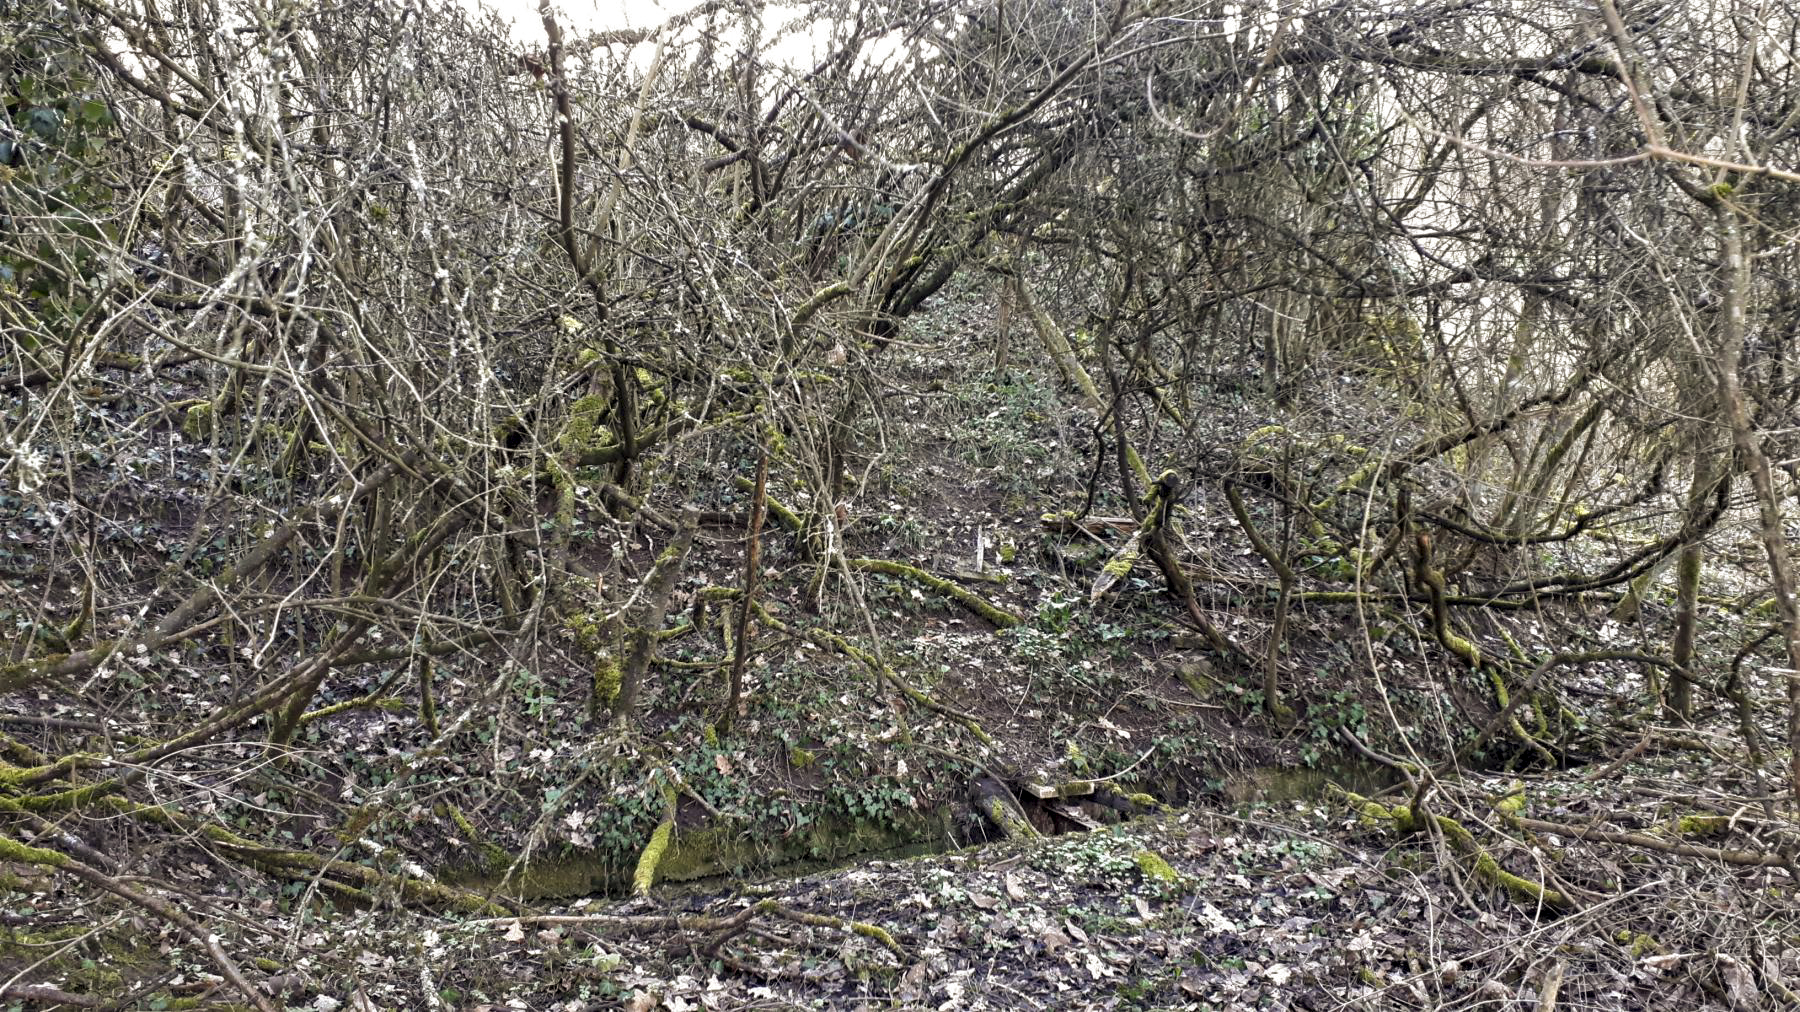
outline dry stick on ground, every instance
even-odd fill
[[[716,939],[720,943],[742,930],[757,916],[770,916],[810,927],[821,927],[870,938],[897,955],[904,957],[906,952],[887,930],[872,924],[795,910],[773,899],[763,899],[728,916],[680,915],[534,915],[472,920],[463,923],[469,926],[517,925],[521,927],[582,926],[592,925],[636,932],[678,931],[683,932],[728,932],[725,938]]]
[[[1542,833],[1549,833],[1580,840],[1594,840],[1623,845],[1640,847],[1666,853],[1707,859],[1740,866],[1790,868],[1788,860],[1780,855],[1757,851],[1716,848],[1676,842],[1640,833],[1573,826],[1516,816],[1508,821],[1520,828]]]
[[[71,993],[46,985],[24,985],[15,984],[0,987],[0,999],[4,999],[44,1005],[65,1005],[78,1008],[100,1008],[108,1003],[96,997]]]
[[[850,568],[888,574],[911,580],[933,591],[943,594],[976,615],[1001,628],[1009,628],[1021,624],[1022,619],[962,586],[913,566],[889,560],[869,558],[844,558],[843,563]],[[804,521],[772,495],[768,495],[765,488],[762,495],[768,513],[778,524],[792,533],[803,533]],[[754,493],[758,486],[740,477],[736,483],[739,488]]]

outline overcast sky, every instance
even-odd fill
[[[660,23],[674,14],[698,5],[701,0],[553,0],[553,5],[561,16],[560,20],[572,29],[580,31],[607,28],[643,27]],[[459,0],[466,6],[473,8],[483,7],[497,11],[503,18],[514,22],[514,37],[524,40],[537,40],[543,35],[537,12],[537,0]]]

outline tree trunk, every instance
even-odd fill
[[[746,535],[743,589],[735,622],[733,652],[726,706],[716,725],[717,733],[722,737],[729,733],[741,705],[744,677],[752,632],[751,624],[761,562],[761,546],[760,535],[766,513],[769,454],[766,446],[760,454]]]
[[[1730,423],[1734,446],[1751,478],[1759,510],[1759,531],[1767,562],[1787,655],[1787,689],[1791,754],[1789,787],[1800,802],[1800,606],[1795,599],[1795,586],[1782,521],[1780,503],[1769,464],[1749,415],[1742,387],[1741,364],[1745,335],[1749,280],[1741,227],[1736,211],[1724,198],[1713,198],[1723,242],[1724,301],[1717,364],[1721,404]]]
[[[615,722],[627,721],[633,713],[641,690],[642,680],[654,657],[658,641],[657,634],[662,626],[675,585],[692,544],[697,525],[698,514],[690,511],[684,516],[680,529],[659,557],[650,574],[646,577],[645,600],[627,636],[629,647],[626,663],[620,674],[619,690],[611,711]]]

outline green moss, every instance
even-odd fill
[[[1270,440],[1277,436],[1286,435],[1288,431],[1285,426],[1272,424],[1255,429],[1244,438],[1243,445],[1245,449],[1250,449]]]
[[[558,448],[566,453],[578,455],[584,451],[602,448],[609,442],[610,433],[601,421],[609,406],[609,400],[602,395],[592,394],[577,399],[570,406],[569,416],[558,438]]]
[[[968,610],[999,628],[1012,628],[1022,623],[1020,618],[992,604],[985,599],[961,586],[906,564],[880,559],[852,559],[849,564],[854,568],[904,577],[950,598]]]
[[[104,795],[112,793],[118,789],[118,782],[110,779],[48,795],[30,795],[17,799],[17,808],[30,811],[73,811]]]
[[[1164,886],[1178,886],[1182,880],[1181,875],[1163,858],[1152,850],[1144,849],[1133,854],[1133,860],[1139,871],[1145,878],[1153,883]]]
[[[633,878],[633,893],[637,895],[645,895],[654,884],[658,867],[668,849],[674,828],[673,819],[666,819],[657,825],[648,843],[641,854]]]
[[[1523,812],[1527,801],[1522,783],[1516,781],[1509,788],[1508,793],[1495,801],[1494,806],[1495,811],[1505,817],[1511,818],[1517,816]]]
[[[805,769],[813,765],[816,760],[814,753],[802,747],[794,746],[789,750],[788,759],[790,766],[796,769]]]
[[[207,440],[213,433],[215,411],[213,403],[209,401],[202,401],[189,407],[186,412],[182,427],[182,433],[191,440],[198,442]]]
[[[687,829],[670,839],[656,869],[656,882],[668,884],[777,868],[798,871],[822,869],[859,855],[937,852],[950,829],[950,809],[941,808],[929,813],[898,812],[889,824],[857,821],[838,816],[820,817],[788,836],[779,831],[746,833],[741,825]],[[507,882],[507,893],[528,899],[623,893],[633,885],[636,862],[612,852],[575,849],[558,856],[536,859]],[[444,870],[444,876],[472,890],[485,891],[498,884],[503,868],[468,866]]]
[[[593,675],[593,687],[594,697],[602,706],[610,708],[617,698],[622,684],[622,670],[617,660],[609,653],[602,653],[596,660]]]
[[[1472,860],[1473,869],[1477,877],[1502,889],[1517,902],[1534,907],[1569,908],[1571,904],[1567,896],[1559,891],[1505,870],[1462,824],[1448,816],[1436,815],[1431,819],[1443,835],[1457,850]],[[1421,832],[1426,822],[1404,804],[1388,808],[1352,792],[1345,792],[1345,796],[1357,811],[1361,823],[1370,826],[1390,823],[1395,831],[1403,835]]]
[[[1691,814],[1678,817],[1675,821],[1673,827],[1675,834],[1683,836],[1715,837],[1725,835],[1730,829],[1731,819],[1726,815],[1701,815]]]
[[[68,860],[65,856],[57,852],[23,844],[4,836],[0,836],[0,860],[59,868],[67,864]]]
[[[1112,578],[1114,582],[1121,580],[1133,569],[1139,555],[1136,549],[1122,551],[1102,566],[1102,571]]]
[[[1356,490],[1368,484],[1380,469],[1381,463],[1380,459],[1371,459],[1366,462],[1350,475],[1337,487],[1340,492]]]
[[[980,801],[980,809],[993,825],[1000,829],[1008,839],[1036,839],[1041,835],[1019,810],[1007,802],[1003,797],[991,796]]]
[[[1203,701],[1212,699],[1219,692],[1219,683],[1212,677],[1209,669],[1204,665],[1193,662],[1181,664],[1177,671],[1178,676],[1196,699]]]
[[[904,952],[889,932],[875,925],[859,922],[851,922],[850,929],[855,933],[874,940],[888,949],[897,952]]]

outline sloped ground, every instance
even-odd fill
[[[767,635],[749,673],[751,705],[734,738],[708,739],[722,649],[715,626],[670,639],[646,706],[659,753],[621,752],[584,723],[586,669],[548,653],[539,668],[499,672],[475,659],[442,666],[441,708],[490,707],[494,717],[433,750],[408,707],[355,709],[309,723],[287,764],[267,764],[258,742],[227,743],[173,760],[160,775],[170,802],[254,838],[328,851],[410,878],[587,853],[598,868],[629,869],[659,812],[653,764],[680,774],[682,834],[721,822],[753,845],[831,818],[880,823],[958,803],[977,763],[1050,780],[1102,776],[1200,806],[1129,827],[752,885],[715,882],[658,891],[649,901],[533,907],[535,914],[481,921],[409,911],[378,890],[374,909],[334,906],[309,881],[265,879],[189,840],[152,839],[120,822],[76,827],[135,873],[173,888],[293,1006],[508,1008],[702,1007],[1115,1008],[1498,1008],[1558,993],[1556,1008],[1781,1008],[1800,973],[1791,876],[1731,857],[1793,852],[1779,784],[1745,771],[1733,714],[1715,707],[1692,729],[1665,728],[1641,704],[1641,673],[1623,663],[1597,664],[1566,677],[1583,720],[1638,713],[1624,729],[1590,738],[1592,766],[1525,779],[1526,814],[1570,830],[1523,830],[1494,808],[1512,781],[1475,778],[1433,788],[1430,810],[1457,818],[1499,867],[1572,897],[1571,910],[1539,911],[1499,887],[1441,830],[1396,841],[1388,825],[1359,826],[1354,806],[1321,794],[1295,805],[1224,811],[1262,789],[1233,775],[1250,767],[1329,764],[1345,730],[1389,753],[1441,754],[1459,726],[1493,713],[1486,686],[1456,671],[1404,611],[1357,622],[1341,608],[1300,607],[1284,659],[1294,725],[1266,724],[1254,678],[1193,668],[1201,654],[1181,631],[1154,575],[1140,571],[1096,606],[1085,600],[1096,567],[1119,542],[1045,537],[1038,516],[1086,502],[1095,437],[1043,375],[969,372],[954,331],[987,311],[976,292],[932,318],[948,329],[911,350],[906,390],[891,401],[870,483],[846,509],[848,550],[952,575],[982,562],[989,578],[962,581],[1027,621],[1004,635],[935,592],[877,573],[860,581],[866,616],[838,597],[816,618],[799,606],[807,576],[786,536],[770,533],[768,601],[775,614],[873,643],[917,686],[976,717],[999,744],[983,753],[948,720],[900,707],[853,663],[796,640]],[[210,967],[177,938],[132,912],[90,916],[53,878],[0,866],[0,974],[81,998],[160,1007],[211,1000]],[[1192,496],[1187,531],[1203,607],[1252,653],[1267,637],[1270,578],[1215,493]],[[205,710],[217,664],[194,655],[142,658],[90,692],[143,728],[179,726]],[[1494,651],[1615,647],[1633,634],[1602,614],[1572,610],[1483,621],[1472,632]],[[76,748],[95,718],[49,696],[19,704],[8,729],[50,751]],[[689,610],[702,586],[736,584],[739,533],[727,523],[705,533],[676,604]],[[174,445],[172,465],[130,485],[166,503],[206,471],[194,449]],[[1262,419],[1241,399],[1223,398],[1211,424],[1238,437],[1198,471],[1226,467]],[[137,546],[180,543],[204,520],[174,511],[129,536]],[[740,455],[722,447],[709,480],[720,513],[743,509],[729,482]],[[633,531],[625,544],[640,570],[660,547],[655,532]],[[1714,620],[1706,650],[1729,654],[1737,627]],[[599,502],[582,503],[597,552],[607,523]],[[1576,842],[1581,826],[1642,839]],[[375,691],[373,683],[340,686],[324,705]],[[1766,738],[1780,740],[1779,713],[1761,710]],[[1125,512],[1101,490],[1094,513]],[[895,737],[902,713],[917,744]]]

